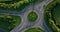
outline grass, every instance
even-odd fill
[[[22,9],[23,9],[29,5],[34,4],[34,3],[39,1],[40,2],[44,0],[18,0],[13,3],[11,3],[7,1],[9,4],[4,3],[0,3],[0,9],[4,10],[8,10],[17,11],[22,11]],[[12,0],[12,2],[13,2],[13,1]]]
[[[60,25],[59,27],[60,19],[59,21],[60,17],[60,14],[59,16],[60,13],[59,14],[60,11],[60,0],[53,0],[52,2],[48,4],[44,12],[44,16],[46,16],[44,18],[47,26],[54,32],[60,32]],[[59,5],[58,6],[58,4],[59,4]]]
[[[0,3],[12,4],[17,2],[22,0],[0,0]]]
[[[60,25],[60,3],[58,6],[58,4],[54,7],[53,12],[54,18],[56,21],[56,23],[59,27]]]
[[[21,22],[21,17],[19,16],[10,15],[0,14],[0,28],[7,29],[5,30],[11,31],[14,27],[18,26]]]
[[[37,20],[38,16],[37,13],[32,11],[32,12],[29,13],[27,17],[29,21],[33,22]]]
[[[44,32],[42,29],[38,28],[30,28],[25,31],[26,32]]]

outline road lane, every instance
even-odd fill
[[[20,31],[25,32],[22,30],[26,30],[25,29],[30,27],[33,26],[31,27],[36,26],[34,27],[39,26],[41,27],[47,32],[49,31],[49,27],[48,29],[47,26],[43,23],[45,23],[43,18],[44,16],[43,17],[44,7],[42,6],[46,5],[45,6],[52,0],[45,1],[47,0],[42,1],[44,2],[34,4],[34,7],[31,5],[28,7],[24,9],[23,8],[23,12],[18,12],[14,11],[16,12],[12,11],[5,11],[1,10],[0,13],[3,14],[8,14],[12,15],[10,14],[15,15],[20,15],[21,16],[23,20],[22,20],[21,24],[18,24],[20,25],[16,27],[12,30],[9,32],[22,32]],[[27,17],[28,13],[32,11],[32,10],[37,12],[38,16],[39,16],[37,22],[32,23],[28,21]]]

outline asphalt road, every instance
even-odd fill
[[[21,24],[20,24],[12,30],[9,32],[24,32],[25,29],[31,27],[36,27],[40,26],[41,28],[45,30],[45,32],[47,32],[51,31],[46,25],[43,18],[44,17],[43,12],[44,14],[44,7],[45,9],[44,5],[45,6],[49,3],[50,3],[51,0],[44,0],[44,1],[39,3],[35,3],[34,6],[30,5],[30,6],[25,8],[24,10],[23,8],[23,12],[18,12],[14,11],[16,12],[12,11],[8,11],[2,10],[0,12],[2,14],[8,14],[13,15],[17,15],[22,17],[22,21]],[[30,12],[33,11],[37,13],[38,15],[38,20],[37,18],[36,22],[29,22],[27,18],[28,13]]]

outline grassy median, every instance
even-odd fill
[[[11,31],[12,29],[20,24],[22,19],[21,18],[20,16],[11,15],[1,14],[0,15],[0,28],[7,29],[5,30]]]

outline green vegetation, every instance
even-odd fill
[[[53,0],[52,2],[48,4],[44,12],[45,18],[44,16],[45,20],[45,21],[48,27],[52,29],[53,32],[60,32],[60,13],[59,15],[60,11],[60,0]]]
[[[32,11],[32,12],[29,13],[27,17],[29,21],[34,22],[36,21],[38,17],[37,13]]]
[[[45,32],[40,28],[29,28],[29,29],[24,32]]]
[[[60,29],[60,4],[58,4],[51,10],[53,10],[52,13],[53,11],[52,15],[53,14],[56,24]]]
[[[0,3],[12,4],[17,2],[22,0],[0,0]]]
[[[9,31],[13,29],[15,27],[21,23],[21,17],[19,16],[10,15],[0,14],[0,28],[1,28],[5,29]]]
[[[0,1],[0,9],[6,10],[10,10],[15,11],[13,10],[18,11],[22,11],[22,9],[23,9],[27,6],[31,4],[35,4],[34,3],[39,1],[40,2],[43,0],[17,0],[15,1],[7,1],[6,3],[6,0],[4,4],[4,2],[1,3]],[[12,2],[13,2],[13,3],[12,4]]]

